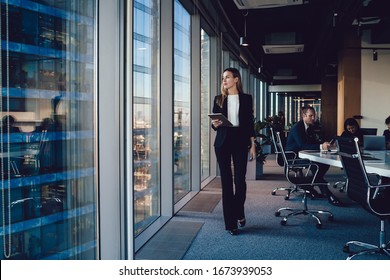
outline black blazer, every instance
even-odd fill
[[[355,134],[353,134],[346,130],[347,131],[343,131],[343,132],[340,136],[340,137],[344,137],[353,138],[358,137],[359,141],[359,145],[363,145],[363,141],[364,139],[363,135],[364,135],[362,130],[358,129]]]
[[[385,135],[385,138],[386,142],[390,142],[390,132],[388,129],[384,130],[383,135],[384,137]]]
[[[237,129],[236,134],[243,136],[238,138],[238,145],[245,145],[249,147],[251,143],[250,137],[255,137],[254,126],[253,107],[253,103],[252,96],[248,94],[241,93],[239,96],[239,127],[233,129]],[[213,129],[217,131],[217,133],[214,144],[215,147],[221,147],[225,140],[229,129],[232,129],[231,127],[221,127],[216,128],[212,126]],[[228,116],[227,109],[227,98],[225,98],[222,108],[216,103],[218,97],[217,95],[214,99],[213,113],[222,113],[226,117]]]
[[[305,126],[303,120],[301,120],[295,124],[291,129],[288,136],[286,146],[286,151],[293,151],[297,153],[298,152],[302,150],[320,150],[320,143],[317,143],[314,139],[314,137],[308,137],[305,130]]]

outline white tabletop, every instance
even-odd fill
[[[375,173],[382,176],[390,177],[390,151],[366,151],[365,153],[369,154],[373,157],[377,158],[382,160],[378,162],[373,163],[372,161],[364,161],[365,166],[368,173]],[[341,162],[337,153],[331,152],[309,151],[299,151],[299,157],[308,159],[312,161],[326,164],[338,167],[342,167]]]

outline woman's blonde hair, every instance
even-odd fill
[[[238,78],[238,80],[236,86],[239,94],[243,93],[243,89],[240,72],[235,68],[229,67],[224,70],[223,73],[228,72],[226,71],[231,72],[234,78]],[[228,94],[228,92],[223,86],[223,82],[221,82],[221,95],[219,95],[217,100],[217,104],[221,107],[223,106],[224,101]],[[222,75],[223,77],[223,74]]]

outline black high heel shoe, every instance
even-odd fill
[[[344,206],[342,202],[332,194],[331,193],[328,197],[328,201],[331,205],[339,207],[343,207]]]
[[[229,234],[235,236],[239,234],[238,229],[234,229],[230,230],[227,230]]]
[[[240,220],[238,220],[238,223],[240,227],[244,227],[246,224],[246,219],[244,218]]]
[[[325,195],[321,193],[319,193],[315,190],[310,190],[309,194],[308,196],[312,199],[321,199],[326,198],[326,195]]]

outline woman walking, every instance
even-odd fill
[[[246,196],[246,177],[248,154],[249,150],[249,160],[254,160],[256,155],[253,110],[253,103],[252,96],[243,92],[240,72],[235,68],[228,68],[223,71],[221,87],[221,94],[214,98],[213,113],[222,113],[229,120],[232,125],[228,126],[220,120],[216,119],[212,119],[212,127],[217,133],[214,144],[215,151],[220,171],[222,186],[222,200],[225,229],[232,235],[238,235],[238,223],[242,228],[246,223],[244,207]],[[233,163],[234,175],[233,177],[231,161]]]

